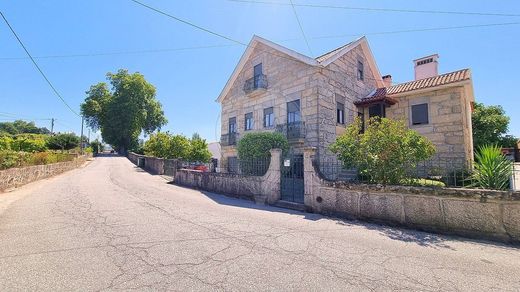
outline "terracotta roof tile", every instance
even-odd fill
[[[462,81],[471,79],[471,73],[469,69],[460,70],[432,77],[418,80],[395,85],[387,88],[379,88],[366,97],[354,103],[357,105],[364,105],[385,100],[390,101],[396,101],[391,96],[393,95],[407,92],[421,89],[425,89]]]

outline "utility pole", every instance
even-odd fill
[[[82,115],[81,123],[81,127],[80,144],[80,152],[83,156],[84,153],[83,152],[83,131],[84,119]]]
[[[53,133],[55,119],[53,117],[51,120],[51,135],[55,134],[54,133],[54,131]]]

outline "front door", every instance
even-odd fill
[[[304,176],[303,155],[292,154],[282,158],[281,165],[281,200],[299,203],[304,203]]]

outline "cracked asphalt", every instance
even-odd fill
[[[290,211],[175,186],[159,176],[153,176],[137,168],[124,157],[100,157],[83,167],[49,179],[30,184],[9,193],[0,194],[0,291],[91,291],[134,290],[155,291],[170,290],[189,291],[196,290],[357,291],[520,291],[520,249],[512,246],[448,237],[354,221],[344,221],[317,215]]]

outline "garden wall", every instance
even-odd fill
[[[38,180],[56,175],[76,168],[86,162],[88,156],[82,155],[71,161],[42,165],[29,166],[20,168],[12,168],[0,171],[0,192]]]
[[[280,164],[281,150],[275,149],[271,151],[271,158],[269,167],[265,175],[261,176],[249,176],[226,173],[220,173],[202,172],[193,170],[181,169],[177,170],[174,179],[175,184],[217,193],[220,193],[236,197],[248,199],[260,203],[267,203],[272,204],[279,200],[280,196]]]
[[[307,148],[304,156],[305,178],[305,205],[311,211],[318,213],[352,219],[363,219],[404,226],[434,232],[458,235],[476,238],[483,238],[508,242],[520,243],[520,192],[493,191],[489,190],[411,187],[401,186],[388,186],[336,183],[324,180],[314,168],[311,159],[315,152],[315,148]]]
[[[144,169],[153,174],[162,175],[164,174],[164,163],[165,159],[149,156],[141,155],[131,152],[128,155],[128,159],[133,163],[137,165],[138,165],[138,159],[140,158],[144,158]]]

